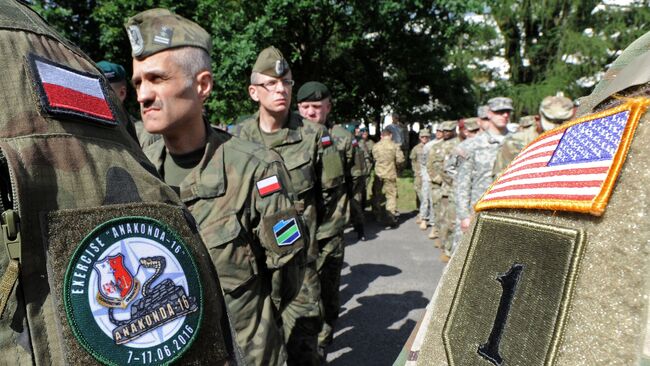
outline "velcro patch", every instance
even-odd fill
[[[113,126],[118,124],[113,107],[109,101],[106,84],[102,77],[73,69],[63,65],[30,53],[27,57],[33,77],[35,88],[40,100],[42,109],[47,113],[53,116],[79,118]]]
[[[331,145],[332,143],[330,136],[324,136],[321,138],[321,142],[322,146],[326,147]]]
[[[279,191],[283,188],[282,187],[276,175],[260,180],[256,184],[259,194],[263,197]]]
[[[490,187],[475,206],[476,212],[492,208],[516,208],[539,209],[581,212],[599,216],[603,214],[615,182],[624,162],[640,117],[644,114],[650,102],[649,98],[635,98],[617,107],[571,121],[541,135],[524,149],[519,154]]]
[[[299,228],[295,218],[293,218],[286,220],[281,220],[273,226],[273,230],[276,241],[279,246],[285,246],[290,245],[297,241],[301,236]]]

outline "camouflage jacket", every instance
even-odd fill
[[[439,139],[433,139],[423,146],[422,153],[422,159],[419,161],[420,165],[420,174],[423,179],[430,183],[431,179],[427,170],[427,161],[429,153],[435,146],[443,141],[442,139],[438,140]]]
[[[410,160],[414,175],[416,178],[421,177],[421,167],[420,162],[425,158],[422,153],[424,145],[425,144],[419,143],[415,146],[414,146],[409,155]]]
[[[153,168],[126,129],[127,118],[117,97],[100,71],[85,54],[50,28],[28,5],[9,0],[0,0],[0,61],[9,72],[1,72],[0,107],[0,209],[6,239],[0,252],[0,365],[57,365],[126,364],[144,352],[159,363],[222,364],[229,358],[226,342],[230,337],[221,288],[195,224],[175,193],[160,181]],[[162,320],[160,309],[167,310]],[[162,281],[152,282],[163,274]]]
[[[539,135],[536,129],[537,128],[534,124],[526,128],[511,135],[504,140],[503,144],[499,150],[493,168],[493,175],[495,179],[502,171],[506,169],[509,164],[519,153],[523,148],[531,142]]]
[[[385,179],[397,179],[397,173],[405,161],[405,159],[399,145],[386,139],[381,139],[372,149],[375,160],[375,173],[377,177]]]
[[[280,131],[284,137],[280,142],[268,147],[277,152],[282,158],[289,173],[293,190],[297,196],[296,205],[302,214],[310,236],[307,253],[308,261],[314,261],[318,256],[318,248],[315,240],[331,237],[340,232],[345,222],[345,217],[338,216],[337,205],[337,191],[344,182],[344,174],[341,160],[326,128],[322,126],[301,118],[298,114],[293,113]],[[259,126],[258,113],[234,127],[233,133],[243,139],[264,145],[265,141]]]
[[[180,185],[180,198],[188,207],[199,226],[200,232],[221,280],[222,286],[237,334],[237,340],[250,364],[282,364],[285,359],[282,336],[277,324],[279,313],[296,295],[302,280],[299,268],[304,262],[303,242],[301,222],[291,200],[292,190],[287,172],[278,155],[260,145],[244,141],[225,132],[211,128],[207,126],[207,142],[202,160],[185,178]],[[161,174],[167,154],[164,142],[161,138],[143,150]],[[288,240],[275,228],[284,221],[289,228],[282,232],[294,231]],[[257,346],[261,339],[265,347]]]
[[[467,143],[463,148],[462,158],[457,173],[456,199],[457,211],[457,216],[461,219],[469,218],[473,210],[473,206],[487,189],[493,181],[492,171],[498,150],[507,136],[495,135],[485,131],[471,139]]]
[[[456,137],[443,141],[433,146],[428,155],[427,160],[427,171],[433,185],[433,189],[440,188],[443,196],[448,196],[452,194],[452,189],[454,177],[445,171],[445,163],[449,158],[455,148],[460,143],[459,138]]]

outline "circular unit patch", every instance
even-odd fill
[[[65,277],[63,298],[68,320],[74,334],[83,347],[100,362],[111,365],[148,365],[167,364],[179,358],[191,345],[197,336],[203,313],[203,294],[197,267],[188,249],[177,234],[161,222],[145,217],[123,217],[103,223],[86,236],[76,250],[68,266]]]

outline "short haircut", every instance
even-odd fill
[[[259,74],[258,72],[252,72],[250,78],[250,84],[253,85],[258,84]]]
[[[172,56],[177,65],[179,65],[187,77],[190,85],[192,83],[194,76],[203,71],[210,71],[212,74],[211,65],[211,57],[204,49],[196,47],[179,47],[181,48],[171,49]]]

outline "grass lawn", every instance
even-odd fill
[[[414,179],[413,176],[413,172],[409,170],[404,170],[401,174],[397,181],[398,191],[398,210],[403,213],[417,210],[416,203],[416,195],[413,183]],[[372,195],[372,179],[374,179],[374,173],[373,173],[367,183],[367,195],[370,199]]]

